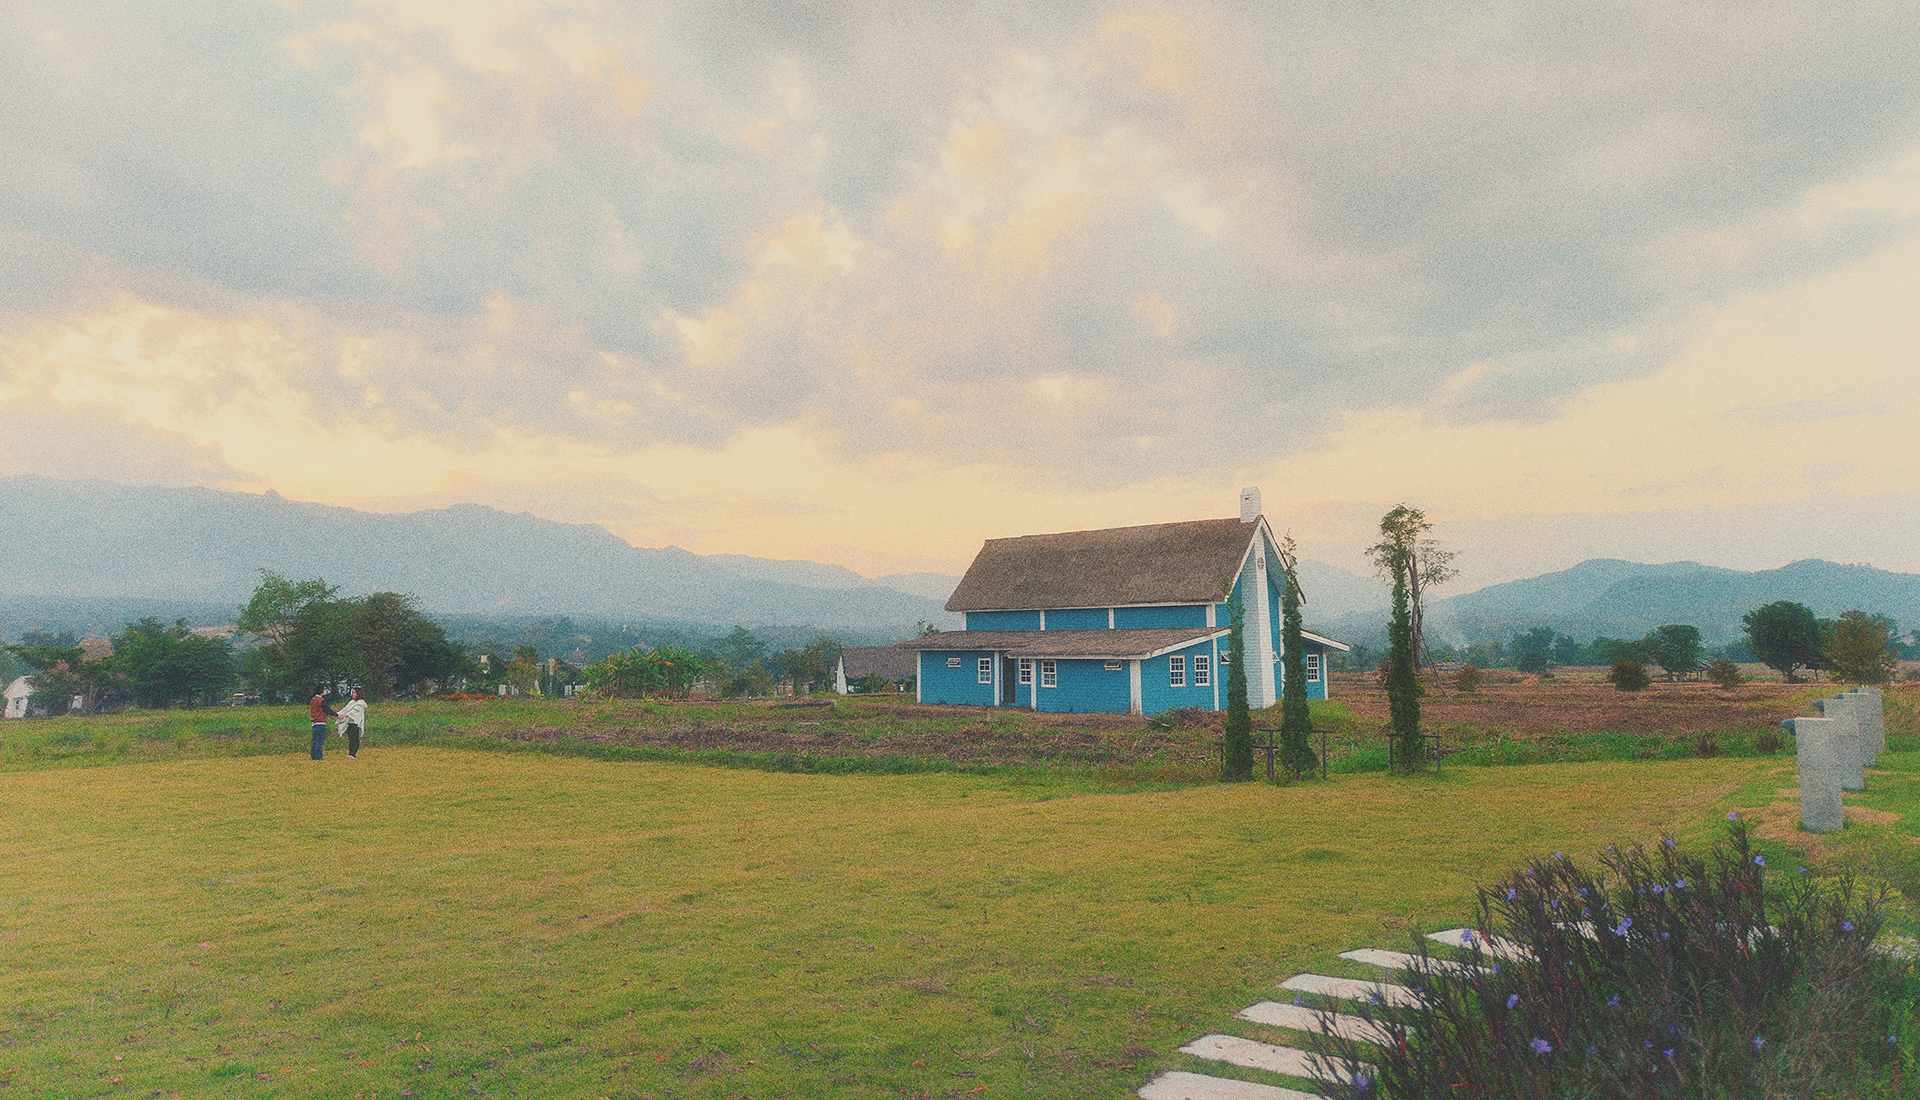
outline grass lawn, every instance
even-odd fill
[[[1360,945],[1404,946],[1411,922],[1433,927],[1469,917],[1473,886],[1534,855],[1674,835],[1703,843],[1729,809],[1760,810],[1792,783],[1791,758],[1729,758],[1450,769],[1420,780],[1351,773],[1326,782],[1119,790],[1090,773],[822,775],[380,743],[357,760],[308,761],[299,724],[239,756],[146,760],[116,733],[82,736],[74,757],[120,763],[0,771],[0,1079],[12,1095],[620,1096],[1127,1096],[1161,1067],[1196,1067],[1174,1051],[1304,968],[1340,972],[1336,952]],[[1904,773],[1873,796],[1911,807],[1917,753],[1882,758]]]

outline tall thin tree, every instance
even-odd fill
[[[1421,509],[1411,508],[1403,503],[1388,512],[1379,523],[1382,541],[1369,549],[1368,554],[1384,580],[1394,581],[1388,560],[1400,563],[1407,589],[1411,622],[1414,665],[1434,666],[1424,638],[1423,596],[1426,589],[1444,583],[1458,575],[1452,565],[1456,552],[1442,549],[1430,535],[1432,526]],[[1439,680],[1437,668],[1433,668],[1435,683]]]
[[[1282,762],[1288,771],[1296,776],[1308,774],[1317,761],[1310,744],[1312,724],[1306,679],[1302,614],[1303,596],[1298,582],[1294,541],[1289,534],[1282,542],[1282,561],[1284,569],[1284,584],[1282,598],[1283,648],[1283,677],[1282,712],[1280,729]]]
[[[1244,611],[1239,594],[1233,593],[1228,600],[1230,622],[1227,688],[1227,709],[1223,733],[1223,780],[1251,780],[1253,765],[1250,706],[1245,668]]]

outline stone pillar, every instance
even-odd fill
[[[1842,790],[1862,791],[1866,789],[1864,774],[1865,758],[1861,724],[1853,705],[1853,697],[1844,694],[1814,702],[1814,706],[1825,718],[1834,722],[1833,738],[1838,754]]]
[[[1886,740],[1882,691],[1876,688],[1854,688],[1848,693],[1859,697],[1854,704],[1863,727],[1863,740],[1867,747],[1870,767],[1875,762],[1878,754],[1886,751]]]
[[[1845,824],[1841,796],[1839,748],[1835,741],[1835,719],[1802,717],[1785,720],[1781,726],[1793,733],[1796,741],[1802,808],[1802,824],[1808,831],[1822,833],[1838,831]]]

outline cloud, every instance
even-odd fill
[[[1413,498],[1463,518],[1590,510],[1600,515],[1902,491],[1912,467],[1893,420],[1911,409],[1897,346],[1913,334],[1891,298],[1911,289],[1920,16],[1910,4],[1441,9],[1348,4],[1314,9],[1096,0],[1002,11],[973,5],[375,1],[195,8],[83,3],[17,11],[0,29],[11,94],[0,105],[0,353],[12,402],[115,425],[170,470],[335,501],[551,498],[567,516],[714,549],[864,545],[900,561],[964,557],[994,526],[1224,515],[1215,499],[1254,479],[1308,510]],[[1779,464],[1764,440],[1817,430],[1827,458]],[[902,534],[873,499],[929,498]]]

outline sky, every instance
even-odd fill
[[[1920,12],[1912,0],[1593,3],[857,3],[179,0],[12,0],[0,26],[0,473],[238,490],[389,512],[471,502],[609,529],[637,545],[834,562],[867,574],[963,570],[985,538],[1236,515],[1239,488],[1260,486],[1267,518],[1310,558],[1361,572],[1381,514],[1402,502],[1422,509],[1462,570],[1455,593],[1607,556],[1761,569],[1812,556],[1920,573]]]

